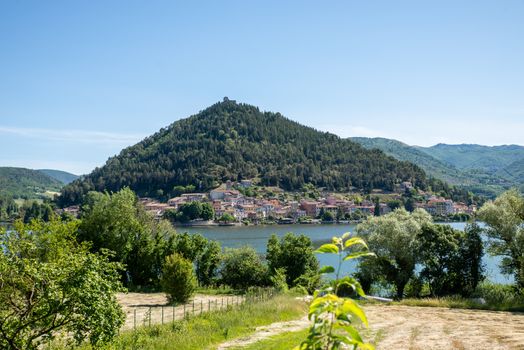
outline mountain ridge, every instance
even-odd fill
[[[300,124],[277,113],[263,112],[257,107],[225,99],[191,116],[177,121],[132,146],[125,148],[117,155],[108,159],[105,165],[64,187],[61,196],[61,204],[78,202],[88,190],[114,191],[128,185],[141,196],[167,197],[174,185],[195,185],[198,190],[207,190],[228,179],[258,178],[262,184],[277,185],[289,190],[300,189],[306,182],[329,189],[347,189],[351,187],[366,191],[376,188],[392,190],[397,182],[411,181],[418,187],[427,189],[428,181],[422,169],[408,162],[399,161],[377,150],[367,150],[358,143]]]
[[[46,197],[46,192],[58,192],[63,187],[63,183],[37,170],[17,167],[0,167],[0,194],[6,196],[17,198],[22,198],[33,199]]]
[[[37,169],[37,171],[39,171],[47,175],[48,176],[57,180],[64,184],[67,184],[79,178],[79,176],[65,171],[54,169]]]

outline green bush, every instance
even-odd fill
[[[283,268],[279,268],[274,271],[274,272],[270,278],[271,283],[274,288],[279,292],[287,292],[289,288],[286,282],[286,270]]]
[[[520,295],[514,285],[510,285],[498,284],[487,281],[484,281],[478,285],[475,291],[472,296],[476,298],[483,298],[487,304],[524,304],[524,296]]]
[[[161,279],[162,290],[167,293],[171,302],[186,302],[193,294],[196,288],[196,278],[193,272],[193,266],[191,262],[180,255],[176,253],[166,258]]]
[[[263,286],[268,285],[268,269],[260,257],[252,247],[244,247],[235,249],[231,248],[226,249],[222,260],[221,273],[221,282],[234,288],[239,289],[246,289],[252,286]]]
[[[274,233],[269,239],[267,245],[267,253],[266,258],[271,272],[281,268],[285,269],[287,285],[291,287],[295,286],[299,278],[305,275],[306,277],[318,275],[319,263],[313,251],[312,243],[310,238],[304,235],[296,235],[292,233],[286,233],[280,240]]]

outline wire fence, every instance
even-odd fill
[[[202,315],[208,313],[240,307],[245,304],[253,303],[267,300],[274,296],[274,290],[268,289],[259,289],[244,295],[198,295],[187,303],[179,305],[162,305],[140,306],[129,308],[126,312],[126,318],[123,329],[135,329],[139,327],[149,327],[153,325],[172,323],[181,320]]]

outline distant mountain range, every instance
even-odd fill
[[[79,177],[63,171],[46,169],[47,170],[37,170],[13,167],[0,167],[0,195],[4,195],[16,198],[32,199],[48,197],[55,193],[60,191],[65,184]]]
[[[47,169],[39,169],[38,171],[42,172],[50,177],[55,179],[59,181],[64,184],[68,184],[80,177],[77,175],[71,174],[71,173],[59,170]]]
[[[353,189],[367,191],[374,189],[393,190],[396,184],[405,181],[410,181],[419,188],[428,188],[430,185],[423,170],[412,163],[401,161],[375,150],[368,150],[357,143],[326,132],[321,132],[288,119],[278,113],[260,111],[258,107],[239,103],[226,98],[223,102],[217,103],[195,115],[175,122],[135,145],[122,150],[119,155],[109,159],[104,166],[64,187],[60,199],[62,205],[78,203],[84,194],[91,190],[104,191],[115,191],[127,185],[141,196],[165,198],[173,194],[173,187],[179,185],[194,185],[198,191],[208,190],[227,180],[256,179],[263,185],[278,186],[286,190],[298,190],[308,183],[331,190],[346,190]]]
[[[428,175],[448,181],[449,183],[462,186],[476,193],[492,197],[511,187],[524,188],[524,147],[516,145],[492,146],[486,146],[471,144],[452,145],[444,144],[439,144],[429,147],[411,146],[396,140],[381,138],[350,138],[354,141],[369,149],[378,149],[397,159],[411,162],[418,165],[426,171]]]

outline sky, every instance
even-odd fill
[[[271,1],[92,1],[0,1],[0,166],[61,169],[77,174],[88,173],[121,150],[177,120],[194,114],[225,97],[258,106],[263,110],[278,112],[303,124],[346,137],[357,136],[394,138],[409,144],[427,146],[439,143],[475,143],[487,145],[524,144],[524,0],[428,1]]]

